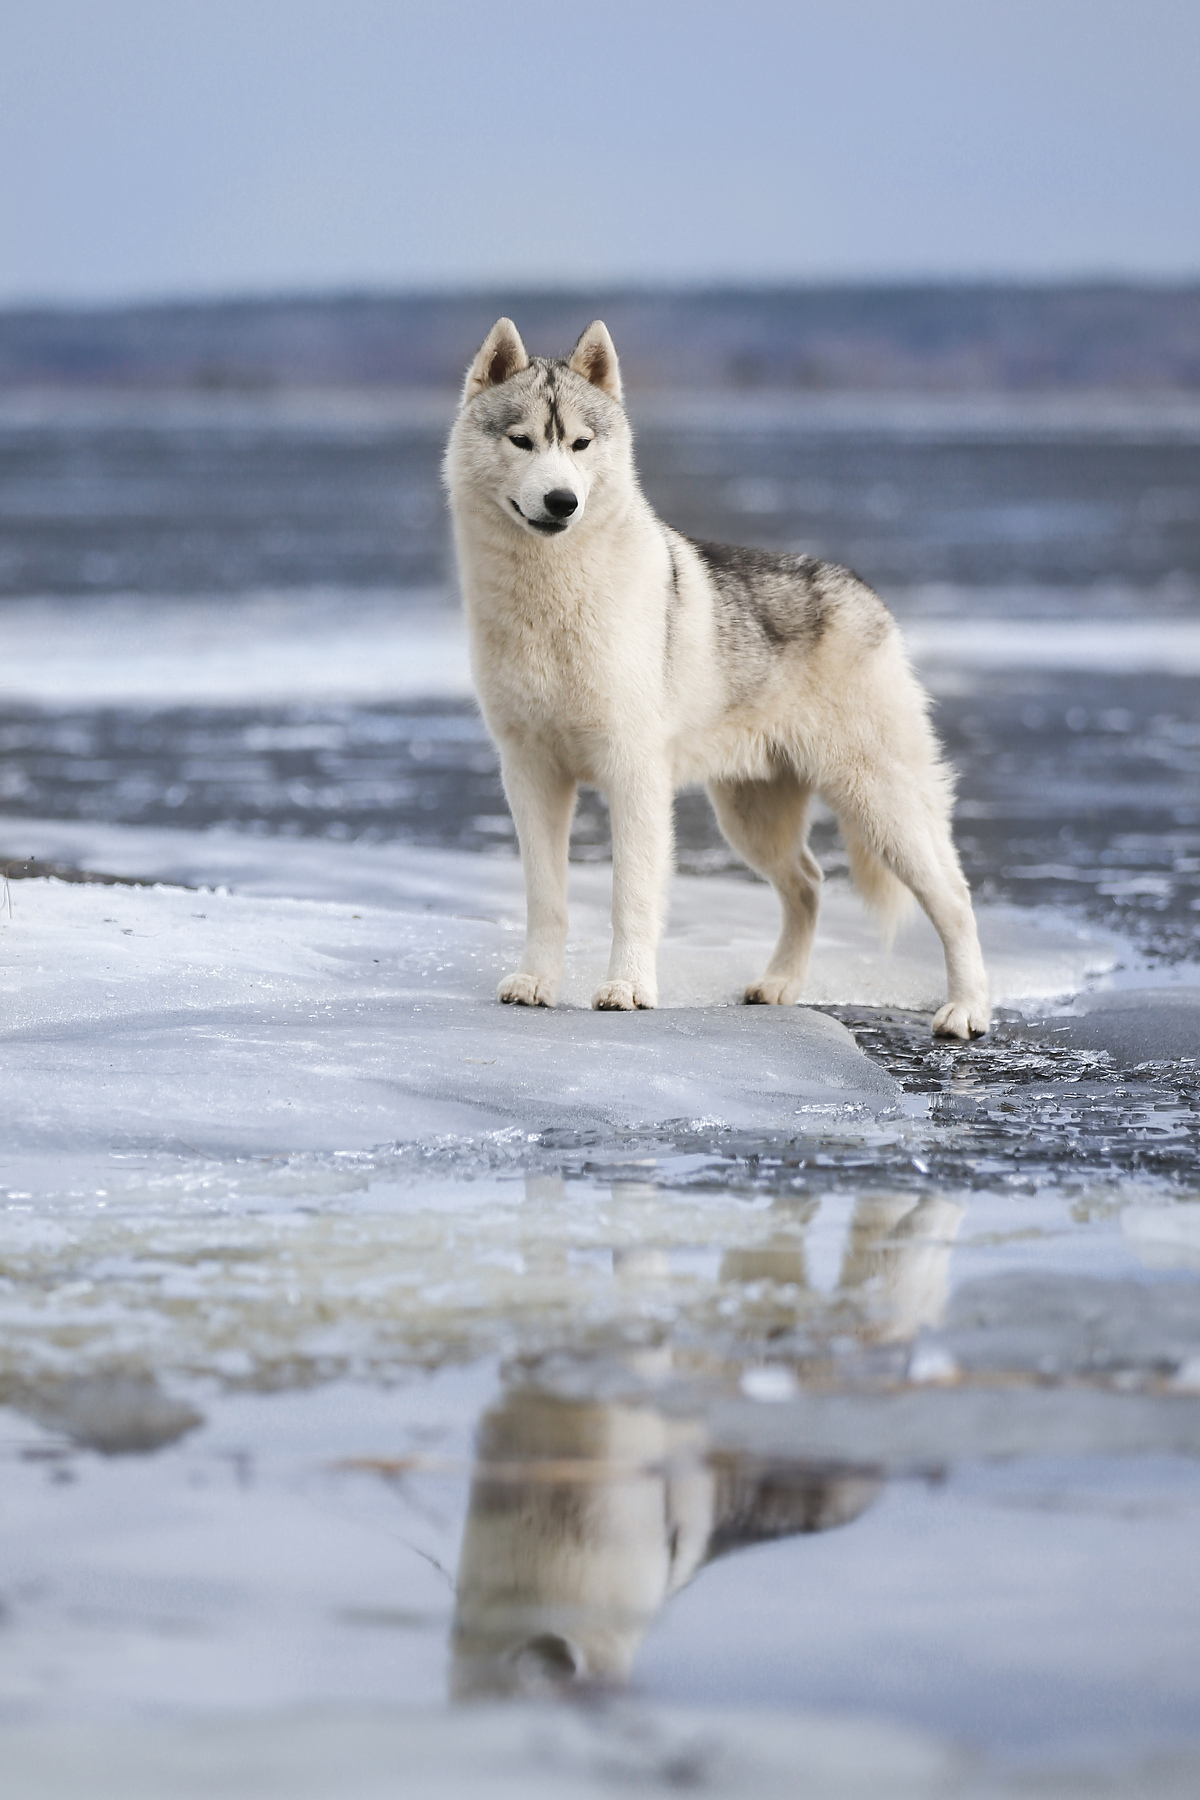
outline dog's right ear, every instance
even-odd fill
[[[529,359],[515,325],[507,317],[502,317],[492,328],[480,349],[466,377],[462,399],[464,405],[488,388],[499,385],[529,365]]]

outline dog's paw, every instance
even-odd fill
[[[744,989],[743,1002],[748,1005],[791,1005],[800,999],[804,983],[784,977],[764,976],[760,981],[751,984]]]
[[[611,980],[602,985],[592,997],[592,1008],[599,1010],[622,1010],[651,1009],[657,1006],[657,994],[644,983],[625,980]]]
[[[990,1023],[990,1009],[985,1001],[970,1002],[949,1002],[936,1013],[932,1022],[932,1031],[934,1036],[965,1041],[982,1036],[988,1031]]]
[[[556,994],[555,988],[546,978],[520,971],[506,977],[497,988],[497,998],[501,1003],[527,1006],[540,1006],[551,1007],[555,1004]]]

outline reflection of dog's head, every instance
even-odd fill
[[[662,1605],[708,1561],[748,1543],[849,1523],[879,1492],[879,1478],[855,1471],[746,1466],[734,1460],[707,1458],[699,1425],[665,1419],[651,1408],[559,1400],[533,1390],[518,1390],[484,1420],[460,1559],[451,1684],[456,1699],[543,1692],[582,1682],[609,1684],[628,1680],[638,1648]]]
[[[599,320],[586,329],[568,360],[530,359],[512,322],[502,317],[492,329],[467,374],[460,411],[447,450],[444,473],[454,511],[472,502],[486,502],[485,514],[501,513],[512,531],[550,542],[579,528],[590,508],[593,519],[611,510],[601,504],[606,495],[628,494],[633,475],[631,436],[623,408],[617,357],[607,330]]]
[[[711,1477],[699,1457],[696,1428],[666,1421],[651,1408],[562,1400],[533,1389],[518,1389],[483,1420],[459,1565],[451,1684],[456,1697],[541,1690],[576,1682],[611,1683],[627,1679],[637,1648],[666,1596],[695,1570],[710,1529]]]

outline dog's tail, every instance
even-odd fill
[[[886,944],[890,948],[898,928],[912,905],[913,895],[892,872],[877,853],[843,823],[840,830],[848,852],[851,876],[864,902],[874,915]]]

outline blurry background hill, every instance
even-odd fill
[[[591,316],[604,316],[618,343],[627,381],[633,389],[961,392],[1045,392],[1098,389],[1144,392],[1200,391],[1200,284],[943,284],[609,289],[353,294],[92,308],[40,307],[0,311],[0,390],[47,386],[261,391],[290,386],[456,387],[470,352],[500,313],[513,311],[532,350],[564,351]]]

